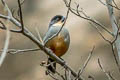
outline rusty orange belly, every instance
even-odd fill
[[[49,41],[47,42],[46,46],[49,48],[59,57],[65,54],[68,48],[68,47],[64,41],[64,38],[63,37],[59,35],[60,36],[57,36]]]

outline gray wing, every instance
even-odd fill
[[[70,43],[70,37],[69,33],[67,29],[65,29],[63,30],[64,36],[64,40],[66,43],[68,47]]]
[[[56,34],[58,30],[57,31],[55,27],[50,27],[46,33],[43,39],[44,44],[46,44],[46,43],[48,40],[49,39],[54,35]]]
[[[54,36],[52,35],[55,35],[60,29],[60,27],[50,27],[45,35],[43,39],[44,44],[46,44],[46,43],[48,40],[49,39],[52,37]],[[68,46],[69,46],[70,40],[70,38],[69,33],[67,29],[63,28],[60,33],[61,34],[64,36],[64,39]]]

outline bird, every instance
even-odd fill
[[[49,25],[48,29],[43,39],[44,45],[46,47],[52,50],[53,53],[55,53],[55,55],[59,57],[60,59],[62,55],[63,56],[67,51],[69,47],[70,41],[70,37],[69,32],[65,26],[63,28],[62,25],[63,25],[66,18],[64,16],[60,15],[57,15],[53,17],[50,22]],[[52,57],[48,57],[47,66],[48,64],[46,74],[49,74],[47,73],[52,72],[54,74],[55,74],[56,68],[56,64],[55,59],[51,58]],[[60,33],[58,35],[54,37],[53,37],[53,35],[57,34],[58,32]],[[59,31],[60,29],[62,30],[60,32]],[[52,37],[54,38],[50,39]],[[60,28],[62,27],[62,29]],[[51,63],[53,64],[50,64]]]

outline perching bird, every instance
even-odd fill
[[[69,47],[70,42],[70,38],[68,30],[64,27],[62,29],[58,35],[59,36],[56,36],[50,40],[47,40],[54,36],[57,32],[58,33],[62,26],[65,20],[65,17],[61,15],[58,15],[54,16],[51,20],[51,21],[49,25],[48,31],[46,33],[43,39],[43,41],[46,47],[52,50],[54,54],[55,52],[56,56],[60,57],[65,54]],[[54,59],[50,57],[48,59],[47,65],[48,63],[48,68],[47,66],[48,71],[49,71],[53,73],[55,73],[56,68],[56,64]]]

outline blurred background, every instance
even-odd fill
[[[117,80],[119,80],[120,78],[120,74],[116,65],[115,62],[113,55],[111,51],[111,48],[109,44],[103,40],[94,27],[90,25],[87,21],[78,17],[71,13],[70,13],[67,21],[65,27],[69,30],[71,39],[71,41],[69,49],[66,54],[62,57],[77,73],[78,69],[82,67],[90,52],[94,45],[95,45],[95,49],[93,53],[92,57],[82,75],[86,80],[92,80],[88,78],[89,75],[93,76],[96,80],[108,80],[106,76],[102,71],[99,66],[97,60],[100,59],[106,71],[110,71]],[[40,66],[40,63],[47,60],[47,57],[45,53],[41,51],[34,51],[36,52],[31,52],[12,55],[8,54],[1,68],[0,69],[0,80],[52,80],[50,77],[45,75],[45,68]],[[52,17],[59,14],[65,16],[67,11],[67,9],[63,1],[64,0],[25,0],[25,2],[22,7],[24,16],[24,23],[27,28],[36,36],[37,36],[36,28],[39,29],[41,36],[43,37],[47,30],[50,21]],[[111,31],[112,31],[110,23],[109,18],[108,12],[106,6],[102,5],[98,0],[72,0],[72,7],[76,9],[76,7],[75,3],[79,3],[80,7],[83,8],[86,13],[90,16],[101,22],[104,25]],[[36,48],[37,46],[28,39],[21,34],[13,33],[11,33],[10,45],[9,48],[19,49]],[[1,50],[4,46],[6,32],[5,31],[0,29],[0,48]],[[15,9],[18,7],[17,2],[17,0],[6,0],[7,3],[10,8],[11,9]],[[8,26],[12,28],[16,28],[16,26],[12,24],[12,23],[8,21],[4,21],[7,27]],[[5,14],[7,13],[0,1],[0,13]],[[107,34],[104,30],[101,30],[102,32],[106,37],[107,38],[111,40],[111,36]],[[115,14],[117,18],[117,20],[120,16],[120,11],[115,10]],[[63,69],[58,65],[57,64],[57,69],[59,69],[62,73]],[[118,0],[114,0],[116,1],[118,6],[120,7],[120,1]]]

